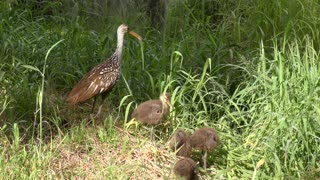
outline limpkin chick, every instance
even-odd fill
[[[178,156],[185,157],[190,157],[191,153],[191,147],[190,138],[188,133],[181,129],[178,129],[172,136],[169,141],[169,146],[172,151],[176,152],[177,157]]]
[[[169,113],[171,104],[171,95],[170,93],[161,94],[159,100],[149,100],[144,102],[137,107],[133,112],[131,116],[134,119],[147,124],[151,126],[151,139],[154,140],[154,135],[155,137],[153,130],[155,125],[159,124],[164,117]]]
[[[97,96],[101,94],[102,102],[99,108],[97,115],[101,112],[102,104],[105,98],[109,93],[115,85],[119,78],[120,74],[120,65],[123,47],[124,35],[126,33],[128,33],[135,37],[141,41],[142,39],[139,35],[129,29],[127,25],[123,24],[118,27],[117,32],[117,47],[113,55],[108,59],[104,62],[96,66],[87,73],[83,77],[74,87],[68,96],[67,100],[69,104],[74,105],[80,102],[82,102],[94,97],[93,105],[92,106],[91,113],[93,113],[94,108]]]
[[[207,152],[213,150],[218,144],[218,140],[219,142],[218,136],[216,132],[213,128],[207,127],[203,127],[205,128],[200,128],[195,131],[191,136],[190,139],[191,143],[191,147],[197,149],[205,151],[205,152],[202,158],[204,166],[204,169],[206,169],[207,159]]]
[[[198,179],[198,170],[197,165],[192,159],[188,158],[183,158],[179,160],[178,160],[175,165],[174,168],[174,173],[179,179],[190,180],[194,180]]]

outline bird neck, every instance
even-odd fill
[[[163,114],[167,114],[169,111],[170,107],[167,103],[162,101],[162,112]]]
[[[119,56],[120,57],[121,57],[123,48],[124,37],[124,33],[118,33],[117,36],[117,47],[115,53],[115,55]]]

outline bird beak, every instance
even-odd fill
[[[163,96],[165,95],[161,95],[160,98],[161,102],[162,102],[169,106],[170,108],[172,106],[170,100],[165,97]]]
[[[172,107],[172,105],[170,101],[168,101],[166,102],[169,107]]]
[[[133,31],[128,31],[128,33],[136,38],[140,41],[144,40],[140,37],[142,36],[140,36],[138,34]]]

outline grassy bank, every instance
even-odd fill
[[[208,172],[200,171],[203,179],[221,178],[270,179],[320,179],[319,158],[320,132],[319,75],[320,5],[313,1],[280,1],[274,2],[252,1],[218,1],[204,0],[195,2],[182,0],[168,2],[166,21],[162,28],[153,28],[144,4],[129,3],[122,12],[105,4],[94,6],[88,2],[69,4],[57,2],[46,2],[40,7],[36,7],[34,2],[25,3],[5,1],[1,2],[0,47],[0,176],[7,178],[67,178],[76,177],[122,179],[150,178],[169,179],[174,178],[171,169],[176,159],[172,152],[167,151],[165,143],[176,128],[185,128],[190,134],[196,127],[213,126],[219,134],[222,143],[210,154],[209,161],[211,165]],[[126,35],[122,66],[122,75],[116,87],[105,102],[103,116],[90,123],[90,100],[76,108],[69,106],[65,101],[67,94],[83,75],[112,54],[116,45],[116,28],[122,23],[127,23],[131,29],[140,34],[145,39],[142,44]],[[171,92],[174,109],[167,121],[157,129],[158,141],[157,146],[148,142],[148,131],[142,126],[127,131],[122,125],[130,119],[130,113],[136,105],[145,100],[157,98],[162,91]],[[201,159],[199,152],[194,152],[195,159]]]

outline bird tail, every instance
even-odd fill
[[[76,100],[78,100],[77,96],[72,96],[71,93],[70,93],[66,100],[70,105],[75,105],[78,101]]]

